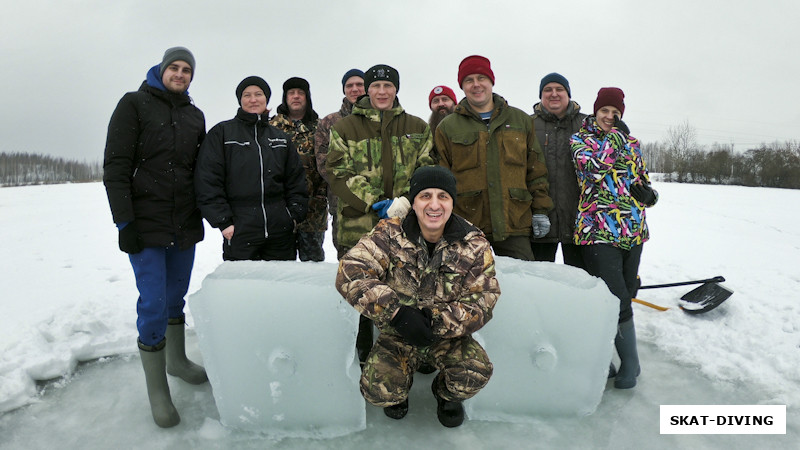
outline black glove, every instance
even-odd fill
[[[644,205],[652,205],[656,200],[656,195],[653,189],[649,185],[643,184],[632,184],[630,190],[632,196],[640,203]]]
[[[403,338],[408,343],[415,346],[423,347],[431,345],[434,341],[434,336],[432,328],[432,313],[430,309],[426,308],[422,310],[404,305],[401,305],[395,317],[389,322]]]
[[[137,229],[135,221],[130,221],[126,226],[119,230],[119,248],[124,252],[131,254],[135,254],[141,252],[144,248],[143,240]]]
[[[627,126],[619,117],[615,115],[614,118],[614,127],[621,131],[627,136],[630,134],[629,128]]]

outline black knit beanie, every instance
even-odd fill
[[[397,92],[399,92],[399,74],[396,69],[384,64],[380,64],[374,66],[367,70],[364,77],[365,86],[365,90],[368,91],[369,87],[372,82],[382,80],[391,82],[396,88]]]
[[[195,71],[195,60],[193,55],[186,47],[173,47],[166,50],[159,68],[159,76],[162,78],[167,67],[175,61],[185,61],[192,69],[192,79]]]
[[[236,96],[240,106],[241,106],[241,100],[243,92],[246,88],[253,85],[257,86],[262,89],[266,98],[268,103],[271,96],[271,91],[269,86],[266,81],[262,78],[257,76],[249,76],[240,82],[236,89]]]
[[[436,165],[431,166],[424,166],[417,169],[412,176],[410,183],[409,194],[412,204],[416,196],[422,191],[429,188],[437,188],[446,191],[452,198],[455,203],[457,193],[456,184],[456,179],[450,170],[442,166]]]

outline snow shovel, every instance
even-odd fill
[[[726,280],[721,276],[717,276],[712,278],[707,279],[655,285],[641,286],[638,289],[648,289],[681,286],[695,284],[700,284],[702,285],[685,294],[680,299],[679,306],[683,311],[689,314],[698,314],[707,312],[715,308],[730,297],[734,292],[726,287],[717,284]],[[662,310],[667,309],[641,301],[636,302]]]

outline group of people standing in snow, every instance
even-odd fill
[[[269,117],[270,86],[261,76],[246,76],[235,89],[239,108],[234,118],[215,125],[206,133],[203,113],[192,103],[187,91],[195,73],[195,58],[187,48],[173,47],[149,71],[139,90],[123,95],[111,118],[105,151],[104,178],[113,219],[119,230],[119,249],[129,254],[139,292],[137,307],[138,342],[153,418],[160,427],[172,427],[181,421],[170,396],[166,373],[196,384],[208,381],[204,369],[185,358],[183,309],[197,242],[203,239],[202,217],[222,233],[224,260],[324,261],[323,240],[331,211],[333,243],[340,261],[335,287],[361,315],[356,347],[362,366],[361,391],[365,399],[396,420],[405,416],[414,372],[437,373],[431,387],[439,421],[446,427],[460,426],[464,419],[463,401],[480,392],[494,371],[488,355],[472,335],[490,320],[499,294],[493,254],[529,261],[553,261],[560,242],[564,261],[602,278],[620,301],[619,330],[615,342],[622,364],[609,370],[617,388],[632,388],[640,371],[631,308],[642,245],[648,238],[644,208],[657,203],[638,144],[622,121],[625,96],[619,88],[600,89],[592,115],[581,114],[566,78],[554,72],[542,78],[533,116],[513,107],[493,91],[495,77],[488,59],[473,54],[460,62],[457,79],[465,97],[458,103],[454,90],[440,84],[429,93],[430,121],[408,114],[399,103],[400,75],[395,68],[380,63],[365,71],[351,69],[342,76],[343,101],[340,110],[320,119],[312,106],[309,82],[296,76],[284,81],[282,101],[275,116]]]

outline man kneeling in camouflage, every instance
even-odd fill
[[[452,212],[456,194],[456,180],[449,170],[440,166],[425,166],[416,170],[410,181],[409,197],[413,199],[412,209],[406,217],[383,220],[341,259],[335,287],[358,312],[374,321],[381,332],[364,365],[360,385],[362,394],[369,403],[383,408],[386,415],[395,419],[402,419],[408,411],[408,394],[413,381],[413,375],[422,364],[429,364],[439,370],[431,388],[437,401],[437,418],[446,427],[460,426],[464,418],[462,401],[475,395],[486,385],[494,369],[485,350],[470,336],[491,319],[493,308],[500,294],[490,244],[479,229]]]

